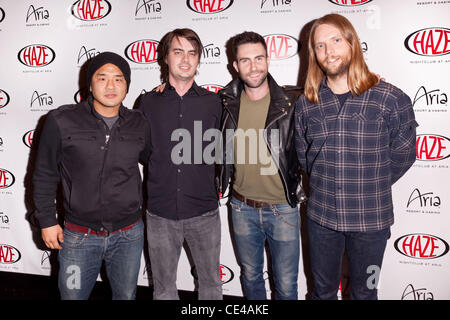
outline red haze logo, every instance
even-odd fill
[[[15,263],[19,261],[21,257],[21,252],[20,254],[19,250],[12,246],[5,244],[0,244],[0,263],[3,264],[11,264]]]
[[[217,93],[224,88],[223,87],[223,86],[215,84],[203,84],[205,85],[201,85],[201,87],[211,92]]]
[[[0,23],[4,20],[5,16],[5,14],[4,10],[0,7]]]
[[[372,1],[373,0],[329,0],[331,3],[342,6],[356,6],[363,5]]]
[[[445,55],[450,53],[450,29],[439,27],[432,27],[419,30],[412,33],[405,39],[404,44],[407,50],[415,54],[423,56],[438,56]]]
[[[5,189],[10,187],[14,184],[15,180],[15,178],[13,174],[9,171],[5,169],[0,168],[0,189]]]
[[[94,21],[99,20],[107,16],[111,11],[112,7],[110,3],[106,0],[79,0],[72,5],[71,12],[74,17],[80,20],[85,21]]]
[[[422,234],[409,234],[401,237],[396,240],[394,244],[395,249],[401,254],[411,258],[420,259],[433,259],[441,257],[446,254],[449,250],[449,246],[447,242],[440,238],[432,235]]]
[[[224,265],[220,265],[220,276],[222,284],[224,284],[228,283],[232,281],[234,277],[234,273],[231,269]]]
[[[35,130],[31,130],[27,132],[26,132],[23,137],[22,140],[25,145],[30,148],[31,148],[33,139],[34,131]]]
[[[89,94],[88,90],[87,92],[87,87],[86,87],[79,89],[74,95],[74,101],[77,103],[79,103],[85,100]],[[84,93],[86,96],[85,98],[83,95]]]
[[[187,0],[186,3],[189,9],[197,13],[204,14],[213,14],[221,12],[227,10],[233,4],[234,0]]]
[[[288,35],[280,34],[271,34],[269,35],[265,35],[264,38],[266,42],[267,48],[267,53],[271,60],[281,60],[291,58],[297,54],[298,46],[298,41],[293,37]]]
[[[18,58],[20,62],[26,66],[33,67],[41,67],[46,66],[53,62],[56,56],[54,50],[49,47],[45,45],[37,44],[32,44],[21,49],[18,54]]]
[[[450,156],[450,139],[444,136],[436,135],[425,134],[421,134],[416,136],[416,159],[422,161],[434,161],[446,159]]]
[[[132,43],[127,46],[124,52],[126,57],[131,61],[136,63],[143,64],[148,64],[153,63],[157,61],[157,50],[159,42],[155,40],[145,39],[143,40],[139,40]]]
[[[0,109],[4,107],[9,103],[10,99],[8,93],[0,89]]]

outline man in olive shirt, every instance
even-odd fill
[[[221,178],[221,192],[225,192],[231,180],[232,229],[239,261],[241,265],[244,294],[247,299],[258,300],[266,299],[265,281],[263,275],[265,241],[268,240],[272,259],[272,266],[276,299],[298,299],[297,287],[299,256],[299,229],[298,198],[297,193],[300,182],[299,164],[295,153],[294,142],[293,107],[300,92],[279,87],[268,71],[269,61],[266,44],[262,36],[253,32],[245,32],[234,37],[231,41],[234,58],[233,66],[240,76],[219,92],[223,103],[222,130],[225,142],[224,155],[225,163],[222,167]],[[234,159],[234,163],[228,163]]]

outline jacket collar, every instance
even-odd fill
[[[194,81],[191,87],[187,92],[187,93],[192,92],[197,95],[200,96],[207,94],[208,92],[204,90],[199,86],[198,86],[196,82]],[[171,92],[172,90],[176,90],[175,89],[167,80],[166,85],[162,93],[161,94],[165,96]]]

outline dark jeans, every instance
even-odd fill
[[[186,240],[193,258],[197,273],[199,286],[198,288],[199,300],[222,300],[222,284],[220,276],[220,258],[221,230],[219,209],[215,209],[200,216],[181,220],[172,220],[163,218],[147,211],[147,236],[154,289],[153,298],[157,300],[179,300],[176,282],[178,264],[184,240]]]
[[[344,250],[346,250],[349,264],[350,294],[351,299],[360,300],[377,300],[377,290],[376,286],[381,268],[384,253],[387,241],[390,236],[390,228],[383,229],[378,231],[364,232],[340,232],[323,227],[308,218],[307,225],[309,239],[311,266],[314,282],[314,288],[312,294],[312,299],[337,299],[337,292],[339,288],[341,273],[341,266]]]
[[[113,233],[108,236],[98,236],[94,234],[82,234],[64,228],[64,241],[58,255],[59,267],[59,288],[62,300],[84,300],[88,299],[101,269],[102,261],[105,261],[106,272],[111,285],[113,300],[130,300],[135,299],[136,290],[144,241],[144,221],[140,221],[130,229]]]

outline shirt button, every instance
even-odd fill
[[[103,150],[106,148],[103,146],[101,146],[100,149]]]
[[[182,190],[179,188],[177,188],[177,191],[180,192]]]
[[[184,116],[181,114],[179,114],[179,117],[182,118]]]
[[[180,173],[181,171],[181,169],[177,169],[177,172]]]

